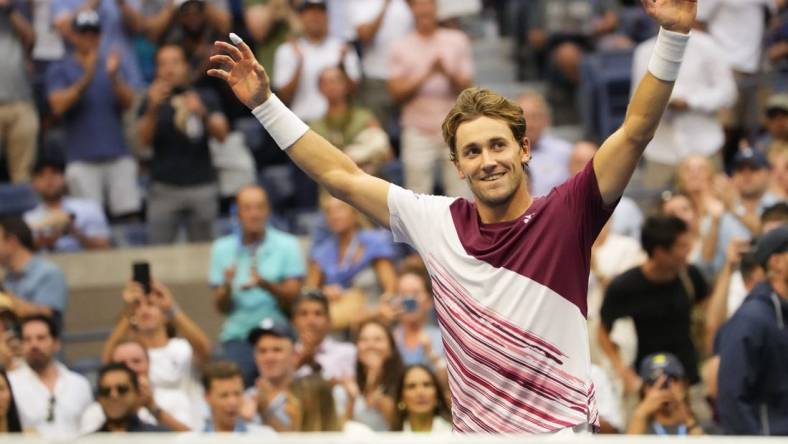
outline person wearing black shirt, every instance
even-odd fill
[[[97,398],[106,418],[105,423],[97,432],[164,432],[169,430],[162,426],[150,424],[142,421],[137,414],[140,402],[141,393],[136,374],[123,363],[112,363],[102,367],[99,372],[98,381]]]
[[[189,66],[184,50],[179,46],[169,44],[159,48],[156,55],[157,73],[141,109],[138,126],[141,142],[152,146],[153,152],[151,171],[153,182],[149,195],[147,216],[151,241],[155,243],[169,243],[174,241],[181,222],[185,222],[189,241],[209,241],[213,236],[213,222],[218,213],[218,189],[208,141],[212,137],[222,142],[229,132],[229,124],[220,110],[219,100],[212,90],[193,88],[190,84]]]
[[[685,222],[675,217],[658,216],[647,219],[642,228],[641,237],[642,246],[648,255],[646,262],[621,274],[611,282],[606,292],[601,310],[601,324],[598,332],[600,344],[624,383],[628,392],[634,392],[639,385],[640,380],[634,369],[624,363],[609,336],[616,319],[631,317],[634,322],[637,338],[637,350],[635,363],[641,362],[645,356],[655,353],[673,353],[685,368],[689,384],[697,384],[700,380],[698,370],[698,358],[691,334],[691,313],[694,305],[705,300],[710,291],[701,273],[696,267],[686,264],[692,244],[691,235]]]

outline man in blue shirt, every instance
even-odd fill
[[[247,186],[236,195],[240,233],[232,234],[216,240],[213,245],[209,281],[214,289],[214,301],[218,310],[227,316],[220,336],[223,358],[237,363],[241,367],[246,385],[252,385],[256,371],[251,348],[247,341],[248,334],[264,318],[286,320],[285,312],[300,292],[305,271],[305,264],[297,238],[267,225],[270,212],[267,195],[263,189],[257,186]]]
[[[43,314],[53,318],[57,326],[62,330],[62,317],[67,304],[67,290],[65,277],[56,265],[34,254],[33,235],[25,223],[20,217],[7,217],[0,219],[0,264],[6,272],[3,282],[3,286],[13,302],[13,310],[18,317]]]
[[[108,54],[99,50],[102,28],[97,12],[86,10],[78,13],[74,20],[72,37],[73,49],[61,60],[49,66],[46,76],[46,86],[49,104],[54,115],[61,118],[65,131],[65,141],[67,166],[66,175],[70,191],[74,196],[90,198],[102,205],[106,201],[113,216],[122,216],[138,212],[140,208],[140,196],[136,184],[137,165],[126,147],[121,114],[131,106],[135,95],[132,69],[127,57],[123,57],[120,50],[114,50]]]

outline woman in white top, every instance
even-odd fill
[[[151,291],[146,295],[141,285],[135,282],[129,282],[123,293],[125,308],[109,339],[105,343],[102,353],[102,362],[110,362],[116,345],[126,339],[134,338],[146,347],[150,362],[148,375],[151,387],[161,397],[172,398],[172,403],[181,405],[177,410],[191,412],[191,420],[188,425],[196,428],[201,422],[201,413],[195,405],[202,396],[193,377],[192,370],[209,361],[211,352],[211,343],[201,328],[182,311],[178,308],[169,289],[161,283],[154,280],[151,284]]]
[[[393,430],[398,431],[424,433],[433,433],[452,432],[451,416],[444,397],[440,390],[436,375],[426,366],[418,364],[407,367],[403,374],[397,390],[397,413]]]

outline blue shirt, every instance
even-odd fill
[[[306,273],[304,261],[297,238],[268,225],[263,242],[252,247],[242,246],[237,235],[229,235],[216,240],[212,249],[209,282],[216,287],[224,284],[224,270],[235,265],[235,275],[232,284],[232,310],[225,321],[220,337],[221,341],[240,339],[245,341],[249,331],[265,318],[287,319],[278,306],[275,296],[269,292],[258,287],[243,290],[242,287],[250,282],[251,268],[253,263],[262,279],[272,282],[280,282],[289,278],[302,278]]]
[[[426,355],[426,351],[421,344],[413,348],[408,348],[405,343],[404,336],[404,331],[402,326],[398,326],[393,330],[393,335],[398,348],[403,360],[403,362],[406,366],[418,364],[422,364],[432,368],[433,364],[429,356]],[[431,353],[442,358],[445,354],[441,334],[439,329],[431,325],[425,325],[424,330],[425,334],[429,337],[431,344]]]
[[[133,87],[141,87],[143,83],[143,77],[137,61],[137,56],[133,49],[131,38],[126,29],[121,11],[116,0],[100,0],[96,12],[98,13],[101,25],[101,40],[99,50],[99,54],[102,60],[113,51],[118,51],[124,64],[127,65],[128,71],[124,79]],[[51,0],[51,16],[54,21],[67,14],[75,14],[84,3],[84,0]],[[141,11],[141,0],[125,0],[126,4],[136,11]],[[99,68],[106,65],[98,64]]]
[[[65,137],[66,157],[68,162],[81,161],[93,162],[111,160],[127,155],[128,151],[126,146],[121,118],[122,112],[113,89],[110,77],[106,71],[106,56],[99,54],[94,76],[82,96],[63,116],[63,122],[65,129]],[[84,71],[72,54],[67,54],[64,58],[50,65],[46,74],[46,86],[47,94],[66,89],[73,85],[83,77]],[[129,78],[130,70],[128,61],[124,58],[121,63],[119,75],[125,80]]]
[[[93,238],[110,238],[109,226],[102,208],[92,200],[72,197],[63,197],[61,210],[74,216],[73,223],[76,229],[86,236]],[[37,235],[48,234],[45,230],[36,228],[49,216],[50,210],[42,203],[24,214],[25,221]],[[62,235],[55,243],[54,250],[58,252],[75,252],[83,249],[79,240],[70,234]]]
[[[7,272],[2,285],[10,292],[28,302],[49,307],[59,313],[55,316],[57,323],[67,307],[67,288],[65,276],[56,265],[38,256],[33,256],[21,273]]]
[[[391,234],[385,230],[360,230],[347,248],[343,260],[339,261],[339,239],[334,235],[329,236],[314,246],[309,257],[319,265],[324,277],[324,285],[337,284],[345,288],[352,288],[352,282],[355,276],[378,259],[392,259],[395,255]],[[361,249],[360,257],[354,261],[360,249]]]

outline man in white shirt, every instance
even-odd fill
[[[711,36],[721,48],[728,62],[734,70],[738,89],[738,101],[734,107],[723,115],[723,119],[726,132],[725,160],[727,166],[731,162],[741,138],[750,136],[752,132],[758,129],[760,113],[758,98],[759,81],[758,77],[762,56],[767,11],[776,12],[778,0],[705,0],[698,2],[697,20],[705,24]]]
[[[527,124],[526,135],[532,143],[532,158],[528,165],[532,176],[532,184],[531,193],[535,196],[545,196],[555,187],[564,182],[570,176],[567,167],[572,150],[571,143],[549,133],[549,129],[552,123],[550,107],[542,94],[534,91],[528,91],[521,94],[517,99],[517,103],[522,107]]]
[[[53,321],[44,315],[35,315],[21,319],[21,326],[24,358],[27,365],[18,368],[8,374],[23,428],[35,431],[45,438],[65,438],[74,437],[78,434],[80,418],[83,411],[93,400],[91,386],[85,377],[71,371],[53,357],[60,349],[59,334]]]
[[[318,368],[324,379],[340,381],[355,377],[356,348],[353,344],[340,342],[329,336],[331,325],[328,300],[318,289],[303,292],[293,306],[293,324],[298,333],[299,343],[295,346],[298,353],[298,376],[304,376],[310,374]]]
[[[725,140],[721,122],[718,117],[720,111],[733,105],[737,96],[736,84],[727,56],[718,43],[707,33],[695,29],[686,50],[686,59],[682,66],[672,94],[668,109],[662,119],[653,139],[643,154],[646,160],[643,183],[646,188],[655,190],[669,187],[672,183],[677,164],[688,155],[697,154],[708,157],[716,157]],[[635,52],[632,73],[633,80],[641,78],[646,73],[648,62],[656,41],[656,37],[639,44]]]
[[[353,49],[344,42],[328,35],[328,21],[325,0],[303,0],[298,8],[304,31],[304,36],[296,40],[280,45],[275,54],[274,69],[272,80],[277,93],[304,122],[322,118],[327,109],[327,101],[319,90],[319,77],[321,72],[328,67],[341,65],[354,83],[360,80],[360,68],[358,58]]]
[[[391,123],[396,107],[388,92],[387,83],[389,76],[388,60],[390,50],[394,43],[413,31],[413,17],[406,0],[354,0],[350,9],[350,20],[363,47],[362,54],[362,68],[364,77],[359,96],[364,106],[371,109],[381,123],[385,126]]]

